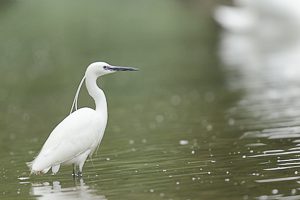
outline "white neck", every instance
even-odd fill
[[[86,81],[85,81],[88,92],[90,96],[94,99],[96,107],[96,112],[101,112],[101,113],[106,115],[107,117],[107,104],[105,95],[103,91],[97,86],[97,81],[96,83],[97,78],[98,78],[96,74],[92,73],[89,71],[87,71],[86,76]]]

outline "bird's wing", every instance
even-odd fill
[[[68,116],[59,124],[55,128],[51,133],[44,145],[41,151],[32,164],[32,170],[39,171],[55,164],[59,164],[69,160],[79,155],[90,148],[92,148],[101,133],[103,134],[104,130],[105,129],[101,130],[101,120],[94,110],[89,108],[81,108]]]

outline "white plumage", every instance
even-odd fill
[[[71,112],[72,112],[74,105],[76,111],[72,113],[56,126],[54,130],[52,131],[37,157],[31,162],[27,163],[30,168],[31,172],[36,174],[41,173],[47,173],[52,168],[53,174],[57,173],[61,164],[74,164],[73,174],[75,175],[75,169],[77,165],[79,169],[78,175],[81,175],[83,166],[87,157],[92,155],[101,141],[107,124],[107,105],[105,96],[102,90],[97,85],[96,81],[99,76],[111,73],[117,71],[136,71],[135,68],[112,66],[103,62],[96,62],[89,65],[76,93]],[[82,108],[77,111],[77,100],[80,88],[84,80],[85,81],[88,92],[95,101],[96,109],[94,110],[90,108]]]

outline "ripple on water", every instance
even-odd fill
[[[256,54],[252,54],[248,61],[253,61],[237,64],[231,63],[227,67],[230,71],[228,78],[228,86],[232,91],[241,92],[240,98],[228,111],[227,123],[229,123],[230,119],[234,119],[234,123],[230,123],[239,128],[240,132],[240,142],[239,140],[241,154],[246,156],[239,159],[246,163],[240,171],[253,176],[252,181],[259,185],[264,187],[257,190],[256,199],[298,199],[297,192],[299,181],[298,170],[300,167],[300,94],[299,90],[300,80],[300,74],[299,67],[294,65],[288,61],[280,67],[269,61],[278,59],[278,54],[272,54],[275,52],[266,50],[269,54]],[[226,41],[229,43],[222,43],[225,51],[234,51],[235,42],[231,44],[235,36],[231,35],[233,38],[225,37],[223,42]],[[287,75],[283,71],[293,72],[293,76]],[[260,48],[260,42],[254,48]],[[235,165],[241,165],[237,159]],[[243,42],[247,42],[252,45],[251,40]],[[248,35],[243,39],[247,40]],[[245,61],[241,59],[239,62]],[[226,57],[223,61],[226,62]]]

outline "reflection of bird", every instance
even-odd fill
[[[89,65],[76,93],[71,110],[72,113],[74,106],[76,111],[67,116],[61,123],[57,125],[48,138],[38,156],[31,162],[27,163],[31,170],[31,173],[39,174],[40,173],[47,173],[51,167],[54,174],[58,172],[61,164],[73,164],[73,175],[75,175],[76,167],[77,165],[79,168],[78,175],[81,176],[83,166],[87,157],[94,152],[101,141],[106,127],[107,119],[107,105],[104,93],[97,85],[96,81],[99,76],[112,73],[116,71],[135,71],[138,69],[127,67],[112,66],[103,62],[96,62]],[[89,94],[94,100],[97,108],[94,110],[90,108],[82,108],[77,111],[77,100],[81,86],[84,80]]]
[[[97,194],[97,191],[93,189],[84,183],[83,179],[80,179],[79,182],[75,182],[75,185],[70,187],[63,187],[60,183],[59,181],[53,181],[53,183],[45,182],[41,184],[40,183],[36,183],[32,184],[31,190],[31,194],[38,200],[47,200],[51,199],[60,200],[82,200],[80,199],[89,200],[106,200],[107,198],[103,195],[101,195]]]

